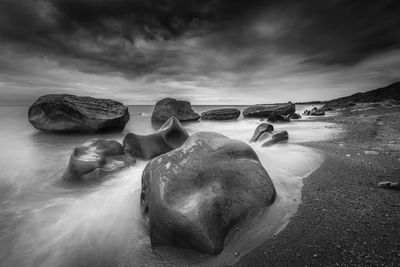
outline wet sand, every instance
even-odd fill
[[[346,131],[333,140],[303,143],[303,145],[319,150],[325,155],[325,162],[305,180],[302,190],[302,201],[297,212],[284,230],[241,258],[234,266],[398,266],[400,259],[400,191],[377,188],[378,182],[385,181],[400,182],[400,107],[381,107],[377,105],[369,109],[367,104],[341,110],[338,115],[330,117],[320,117],[312,120],[333,122]]]

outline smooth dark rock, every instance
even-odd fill
[[[263,141],[264,143],[261,145],[264,147],[270,146],[277,143],[288,140],[289,136],[287,131],[283,131],[281,132],[274,133],[269,133],[265,132],[260,136],[259,141]]]
[[[152,115],[152,121],[162,123],[166,122],[170,117],[174,117],[181,121],[194,121],[199,120],[200,116],[192,110],[190,102],[178,100],[171,98],[164,98],[156,103]]]
[[[252,212],[268,206],[274,202],[276,194],[274,186],[268,174],[260,162],[256,154],[250,146],[238,140],[233,140],[217,133],[209,132],[199,132],[191,136],[181,147],[154,159],[147,164],[143,172],[142,181],[141,206],[142,217],[149,229],[152,246],[171,246],[187,248],[211,254],[216,254],[222,251],[225,238],[230,230]]]
[[[253,142],[258,141],[259,138],[262,133],[266,132],[270,133],[274,131],[274,126],[268,123],[260,123],[262,124],[258,125],[251,139],[250,138],[250,142]]]
[[[294,113],[290,115],[290,119],[301,119],[301,115],[297,113]]]
[[[230,120],[237,119],[240,115],[240,110],[233,108],[229,108],[231,109],[220,109],[207,111],[202,113],[201,115],[201,119],[204,120]]]
[[[243,116],[245,117],[264,118],[268,118],[273,111],[277,112],[277,114],[284,115],[289,115],[295,113],[295,105],[291,103],[283,105],[257,105],[251,106],[247,108],[243,111]]]
[[[400,190],[400,183],[398,182],[394,182],[384,181],[386,182],[382,182],[378,183],[378,187],[385,189],[387,189]]]
[[[278,122],[290,122],[290,120],[289,116],[291,116],[291,114],[289,115],[282,115],[275,111],[271,113],[268,118],[268,122],[273,122],[271,123]]]
[[[108,131],[122,131],[130,118],[128,108],[121,103],[113,100],[62,94],[51,94],[42,96],[31,105],[28,113],[29,121],[35,128],[46,131],[57,132],[85,132]]]
[[[168,152],[182,145],[186,141],[189,136],[186,131],[175,117],[171,117],[157,132],[149,135],[139,135],[132,133],[128,133],[125,137],[123,141],[123,145],[125,152],[129,154],[133,157],[141,158],[142,159],[148,160],[160,155]]]
[[[118,142],[114,140],[97,139],[93,139],[78,147],[74,148],[73,152],[70,158],[68,166],[63,176],[64,180],[79,181],[100,178],[107,174],[115,172],[134,163],[135,159],[125,155],[122,145]]]

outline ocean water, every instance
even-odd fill
[[[275,203],[239,226],[239,231],[232,231],[226,239],[224,251],[218,256],[205,255],[188,250],[169,248],[152,249],[146,230],[141,223],[139,204],[140,180],[146,161],[138,161],[136,165],[116,174],[111,175],[96,183],[80,185],[72,185],[63,181],[61,177],[66,167],[73,147],[93,138],[107,138],[121,141],[127,132],[134,132],[140,134],[148,134],[155,131],[150,121],[153,106],[130,106],[131,118],[123,133],[95,134],[56,135],[38,131],[29,124],[27,117],[28,106],[4,107],[0,108],[0,146],[2,150],[0,156],[0,266],[113,266],[120,264],[155,266],[169,264],[176,265],[185,264],[215,265],[223,263],[234,263],[238,258],[283,229],[296,211],[301,200],[302,180],[322,164],[324,158],[322,152],[311,149],[301,144],[308,141],[326,140],[334,137],[342,131],[334,124],[318,122],[307,118],[289,123],[275,124],[276,130],[288,130],[290,141],[267,148],[263,148],[258,144],[250,144],[257,153],[262,163],[273,181],[277,191],[277,199]],[[248,143],[255,129],[260,122],[258,119],[245,119],[241,117],[236,121],[215,122],[207,121],[184,123],[185,129],[191,134],[200,131],[216,131],[234,139],[238,139]],[[197,113],[222,106],[194,106]],[[298,113],[307,108],[306,106],[297,106]],[[243,110],[245,106],[235,106]]]

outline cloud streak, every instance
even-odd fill
[[[129,103],[149,103],[167,95],[184,98],[196,97],[192,102],[203,103],[247,103],[276,101],[321,99],[368,89],[394,81],[398,78],[395,73],[399,70],[400,28],[400,3],[396,1],[346,1],[340,0],[299,2],[289,1],[167,0],[154,1],[136,0],[40,0],[26,1],[0,0],[0,44],[2,60],[0,60],[0,91],[4,99],[20,103],[31,101],[38,93],[71,92],[117,98]]]

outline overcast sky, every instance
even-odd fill
[[[67,93],[116,99],[126,104],[150,104],[166,96],[189,100],[195,104],[244,104],[318,100],[326,100],[387,85],[400,79],[400,1],[314,0],[307,1],[205,0],[0,0],[0,104],[29,104],[41,95],[49,93]]]

